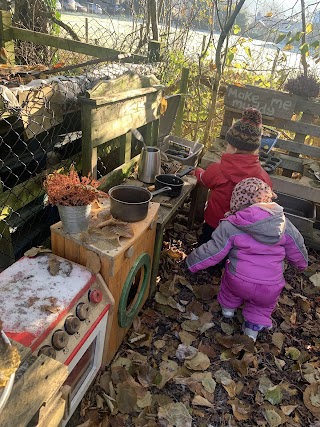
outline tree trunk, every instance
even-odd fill
[[[236,18],[242,7],[245,1],[246,0],[239,0],[234,10],[226,22],[222,29],[218,42],[216,50],[216,73],[213,84],[211,96],[211,101],[210,106],[208,112],[208,117],[203,140],[204,145],[206,146],[213,127],[216,115],[216,107],[219,89],[221,77],[223,72],[222,47],[231,30]]]
[[[302,45],[306,43],[306,26],[305,7],[305,0],[301,0],[301,8],[302,28],[302,35],[301,39]],[[306,54],[305,52],[301,52],[301,61],[303,68],[304,72],[304,76],[307,77],[308,73],[308,67],[306,59]]]
[[[158,41],[159,41],[158,19],[157,1],[158,0],[149,0],[149,14],[151,21],[152,34],[153,40]]]

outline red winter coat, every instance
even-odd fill
[[[199,168],[196,169],[195,174],[198,181],[211,190],[209,196],[204,215],[205,222],[215,229],[218,225],[220,220],[224,218],[225,213],[230,210],[230,200],[234,186],[241,181],[246,178],[254,177],[262,180],[272,187],[272,182],[269,176],[260,165],[258,154],[232,154],[226,153],[221,156],[221,161],[208,166],[206,170]]]

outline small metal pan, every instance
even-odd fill
[[[163,195],[173,198],[180,196],[184,183],[184,182],[181,178],[191,172],[194,168],[193,166],[189,166],[178,174],[163,174],[155,176],[155,186],[156,190],[158,190],[168,186],[172,188],[166,191]]]

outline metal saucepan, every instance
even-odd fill
[[[194,168],[193,166],[189,166],[180,173],[178,174],[163,174],[155,176],[155,186],[156,190],[166,188],[164,187],[168,186],[172,189],[165,191],[165,195],[172,198],[177,197],[181,194],[184,182],[181,178],[191,172]]]
[[[165,193],[172,189],[168,186],[164,187],[157,191],[151,192],[145,188],[128,185],[120,185],[112,187],[109,191],[110,201],[110,212],[113,217],[126,222],[137,222],[142,220],[147,217],[148,211],[149,203],[155,195]]]

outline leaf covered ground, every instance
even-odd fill
[[[234,320],[223,320],[216,297],[222,272],[218,267],[213,275],[206,271],[193,275],[185,269],[183,260],[196,244],[198,229],[188,230],[186,216],[180,212],[175,222],[166,232],[159,273],[159,282],[155,297],[147,303],[129,332],[125,341],[110,366],[100,372],[81,404],[80,417],[72,426],[93,427],[147,427],[264,426],[320,427],[320,320],[319,291],[320,261],[315,251],[309,250],[310,266],[305,275],[288,266],[285,275],[287,284],[273,315],[273,331],[261,333],[255,345],[251,339],[241,334],[241,309]]]

